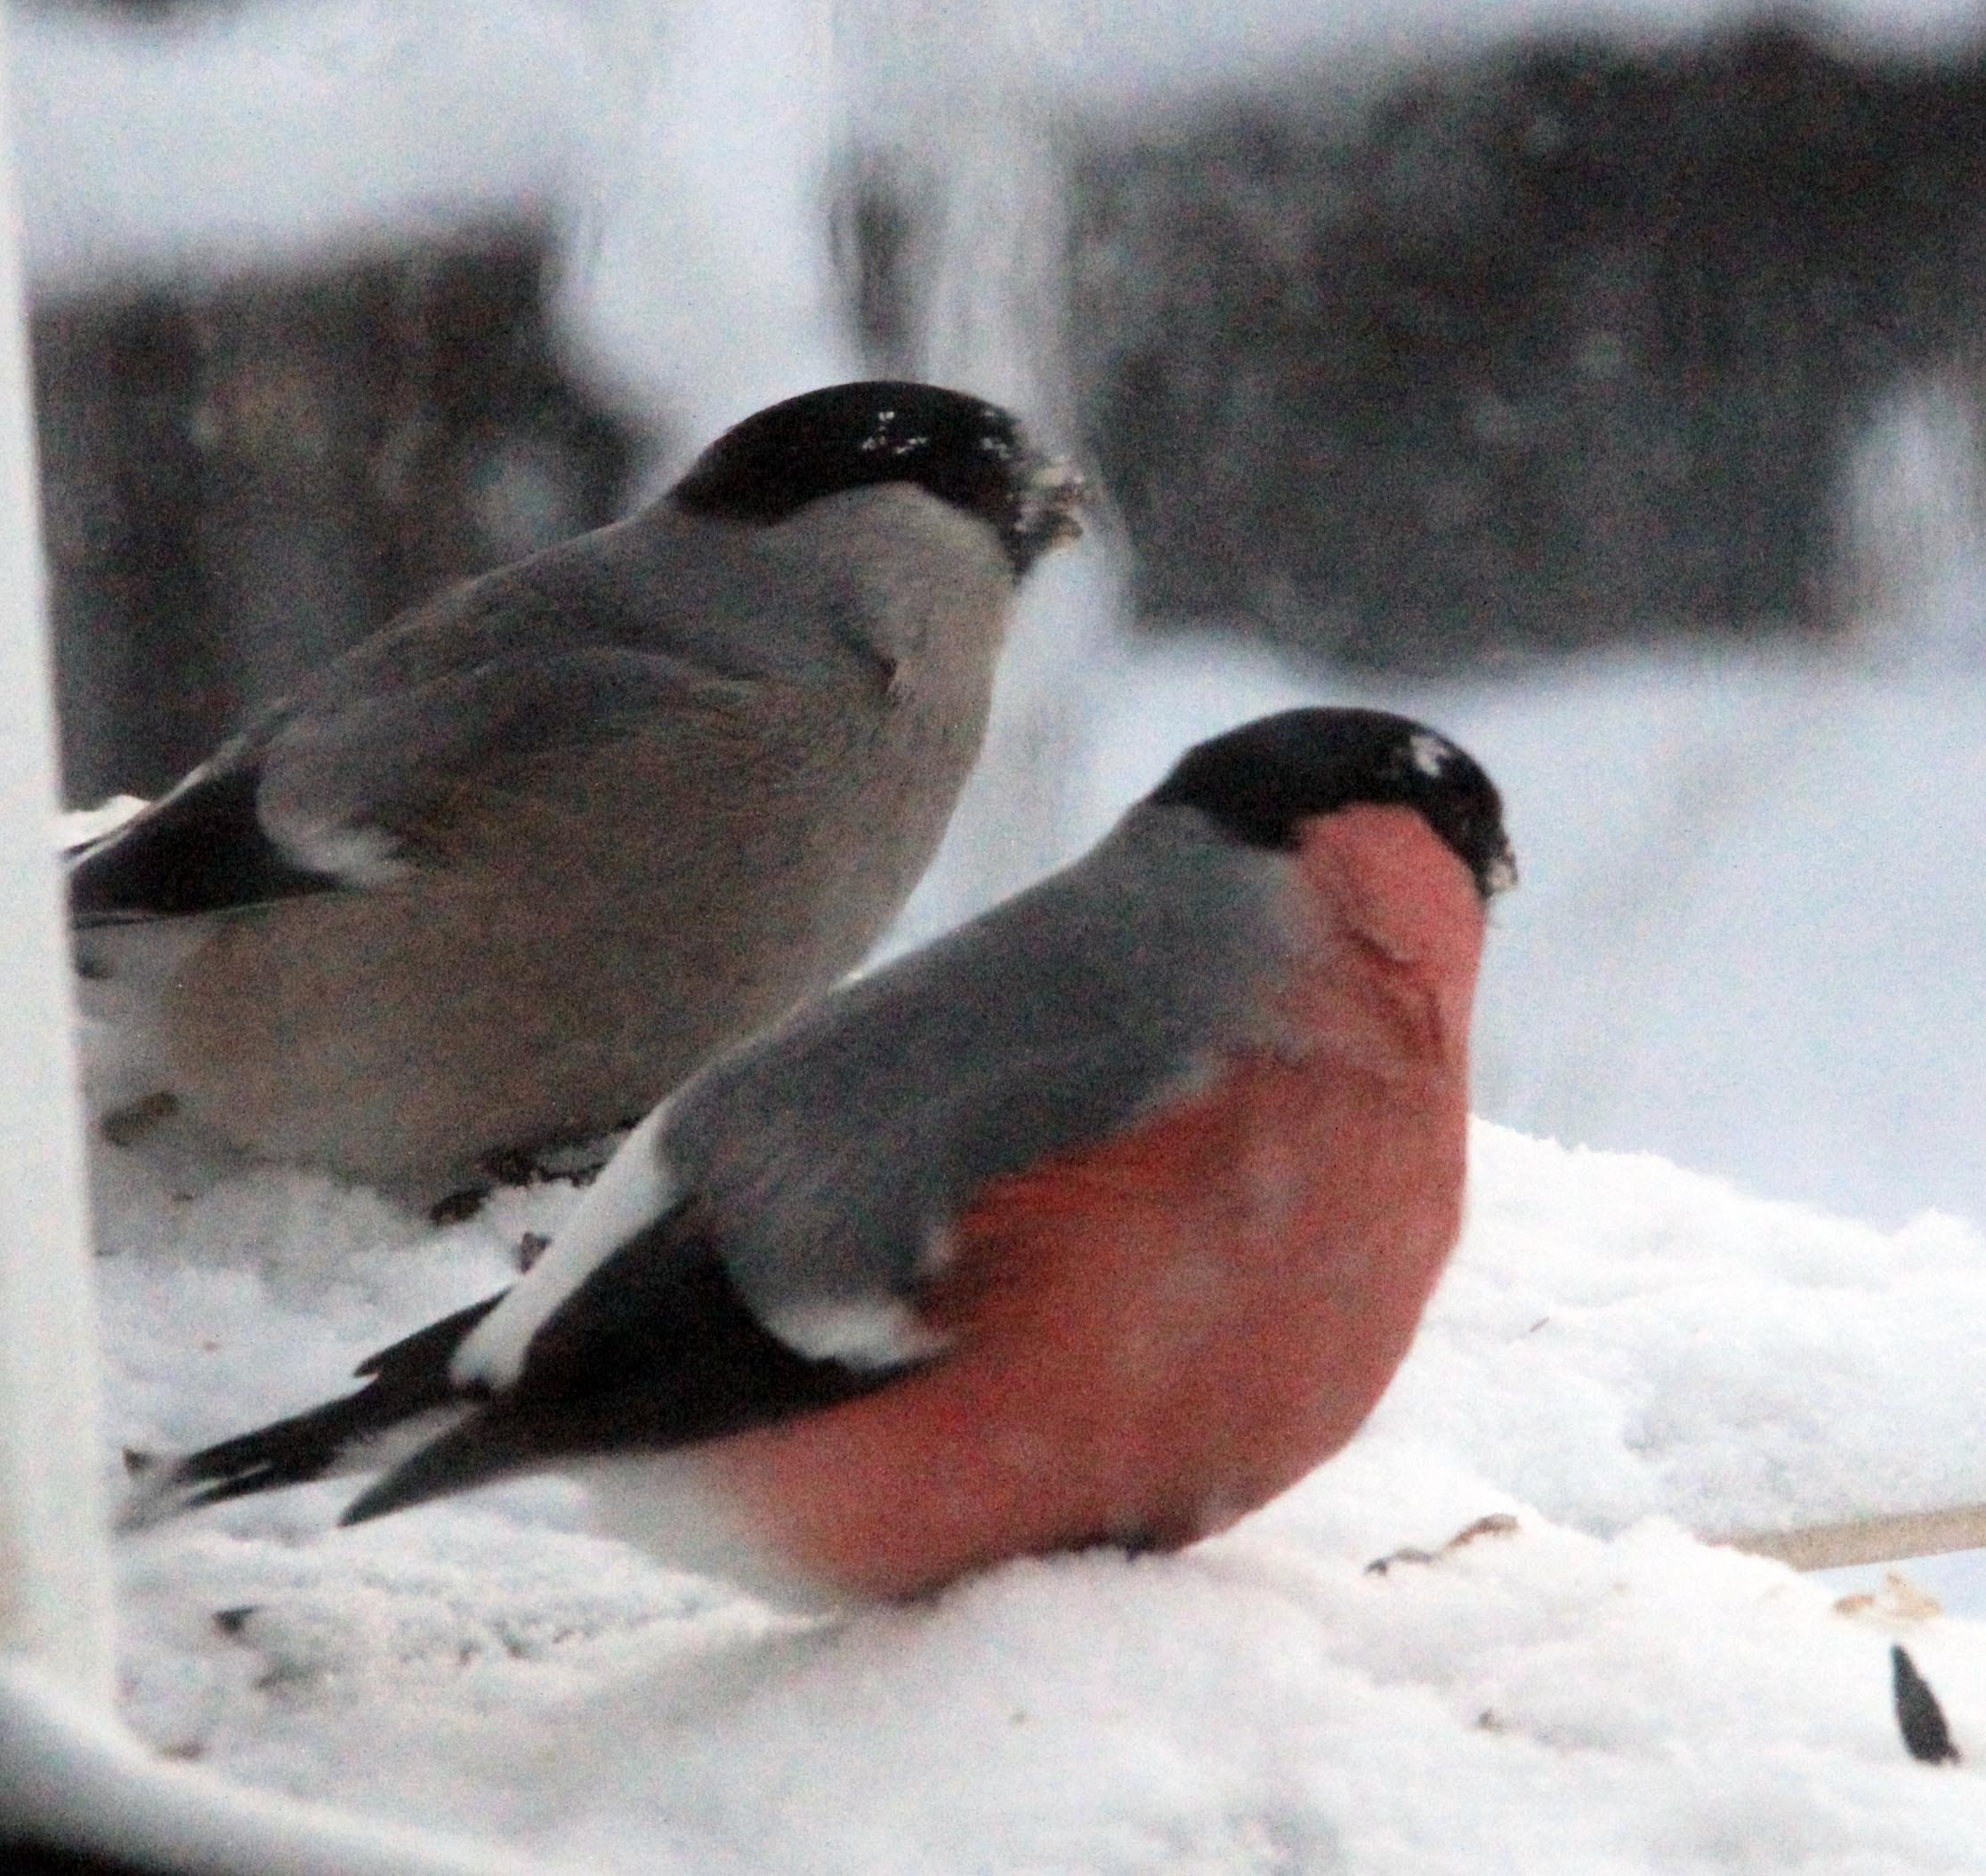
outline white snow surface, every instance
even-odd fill
[[[1895,1233],[1750,1197],[1653,1158],[1572,1150],[1479,1122],[1467,1233],[1411,1356],[1368,1428],[1342,1457],[1227,1535],[1172,1558],[1093,1554],[1010,1565],[922,1603],[805,1625],[587,1534],[577,1487],[528,1480],[343,1532],[329,1530],[351,1483],[276,1493],[205,1513],[121,1546],[124,1710],[144,1739],[241,1782],[613,1871],[1913,1871],[1974,1869],[1986,1836],[1986,1786],[1970,1767],[1925,1768],[1905,1757],[1890,1710],[1888,1643],[1903,1637],[1966,1745],[1986,1750],[1986,1626],[1889,1598],[1857,1619],[1836,1612],[1833,1589],[1688,1534],[1986,1499],[1985,1396],[1971,1327],[1986,1316],[1986,1245],[1972,1225],[1929,1216]],[[434,1231],[375,1197],[318,1177],[254,1170],[183,1198],[131,1153],[101,1152],[96,1175],[114,1436],[150,1450],[212,1439],[337,1390],[357,1356],[509,1278],[520,1233],[553,1228],[574,1199],[557,1185],[501,1196],[481,1219]],[[1516,1530],[1377,1575],[1366,1564],[1404,1545],[1432,1549],[1487,1512],[1514,1513]]]

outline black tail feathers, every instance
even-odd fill
[[[341,1468],[354,1452],[402,1425],[462,1399],[448,1373],[450,1359],[464,1339],[500,1298],[502,1292],[446,1317],[370,1357],[356,1371],[367,1384],[351,1395],[193,1452],[166,1467],[149,1468],[139,1476],[119,1521],[123,1529],[140,1529],[186,1510],[310,1481]]]

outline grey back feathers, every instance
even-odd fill
[[[1238,848],[1189,821],[1138,809],[1086,858],[924,950],[860,982],[710,1068],[684,1091],[663,1142],[674,1179],[710,1221],[734,1283],[762,1314],[907,1291],[943,1258],[943,1233],[987,1183],[1108,1136],[1255,1035],[1264,988],[1287,961],[1286,869],[1274,857]]]
[[[262,822],[280,838],[308,819],[376,830],[416,854],[470,795],[495,796],[549,765],[634,738],[701,740],[727,720],[739,726],[724,739],[741,754],[766,686],[845,693],[848,718],[877,709],[898,671],[925,652],[962,661],[959,737],[975,749],[985,711],[971,699],[990,678],[1003,602],[992,547],[976,543],[966,523],[873,493],[865,503],[797,516],[776,537],[717,537],[666,507],[596,538],[588,549],[497,573],[448,594],[307,684],[246,748],[261,750]]]

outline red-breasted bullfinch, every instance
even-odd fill
[[[445,1178],[494,1152],[600,1132],[643,1112],[703,1062],[837,981],[862,959],[926,869],[979,748],[1017,585],[1045,550],[1078,532],[1079,477],[1032,452],[1011,415],[975,398],[916,383],[860,383],[808,393],[763,410],[718,439],[670,491],[631,518],[456,588],[359,646],[258,718],[151,808],[75,859],[69,888],[92,1000],[136,1071],[123,1077],[127,1099],[168,1094],[195,1120],[247,1151],[379,1179]]]
[[[1458,1232],[1464,1191],[1469,1023],[1488,900],[1515,877],[1496,790],[1474,760],[1430,729],[1372,710],[1298,709],[1200,744],[1087,856],[932,945],[831,995],[703,1070],[634,1131],[537,1265],[512,1289],[421,1330],[362,1365],[359,1392],[183,1459],[143,1482],[126,1522],[362,1466],[420,1442],[349,1507],[351,1523],[518,1472],[556,1468],[587,1481],[605,1526],[672,1560],[801,1604],[906,1596],[1010,1557],[1098,1543],[1173,1549],[1223,1528],[1339,1450],[1367,1417],[1401,1360]]]

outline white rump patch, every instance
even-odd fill
[[[97,842],[125,825],[150,805],[144,797],[125,794],[114,794],[93,808],[68,811],[58,817],[59,843],[65,853]]]
[[[864,1371],[886,1371],[932,1358],[946,1347],[946,1339],[923,1325],[907,1303],[893,1298],[815,1300],[770,1312],[757,1312],[765,1329],[795,1352],[811,1360],[834,1361]]]
[[[404,877],[411,869],[383,830],[330,821],[297,820],[268,828],[271,839],[296,865],[356,888],[380,887]]]
[[[561,1461],[560,1471],[578,1482],[587,1492],[593,1526],[601,1534],[628,1543],[666,1565],[732,1584],[777,1606],[800,1613],[824,1613],[846,1605],[851,1599],[811,1581],[778,1557],[712,1483],[699,1461],[686,1453],[628,1451]]]
[[[1417,732],[1410,738],[1409,748],[1414,764],[1422,773],[1432,778],[1439,777],[1456,754],[1452,746],[1442,739],[1429,732]]]
[[[458,1387],[482,1386],[500,1392],[513,1385],[522,1371],[528,1346],[544,1323],[607,1257],[662,1216],[678,1198],[675,1182],[660,1146],[672,1103],[664,1101],[634,1128],[588,1189],[569,1220],[529,1272],[466,1338],[451,1361],[450,1377]]]

